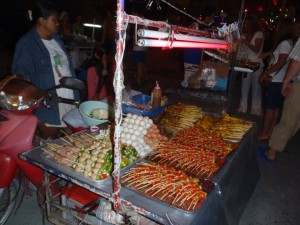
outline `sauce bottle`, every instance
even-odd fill
[[[162,92],[160,87],[158,81],[156,81],[156,85],[152,92],[152,106],[153,110],[155,108],[157,108],[161,106],[161,100]]]

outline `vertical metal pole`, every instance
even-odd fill
[[[117,29],[116,52],[116,57],[115,55],[116,63],[116,70],[114,76],[114,89],[116,98],[115,109],[115,120],[116,126],[115,124],[114,142],[115,146],[114,147],[114,162],[113,183],[113,196],[114,210],[118,212],[121,210],[120,198],[119,193],[121,188],[120,181],[120,175],[121,153],[121,140],[120,135],[121,131],[122,109],[121,111],[122,103],[122,88],[124,87],[123,80],[122,63],[122,59],[124,51],[125,46],[123,44],[123,32],[127,31],[123,31],[124,17],[123,19],[124,7],[124,0],[117,0],[117,16],[116,21]]]
[[[232,56],[230,70],[229,84],[227,86],[227,105],[226,109],[227,111],[231,110],[232,106],[232,97],[234,93],[235,89],[235,87],[237,72],[234,71],[234,67],[236,63],[237,52],[235,52]],[[238,22],[239,30],[241,34],[242,32],[242,26],[244,7],[244,0],[242,0],[241,3],[241,8],[239,13]]]
[[[242,0],[241,3],[241,8],[239,13],[238,22],[239,28],[241,33],[242,23],[243,18],[244,6],[244,0]]]

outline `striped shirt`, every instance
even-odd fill
[[[300,38],[299,38],[293,49],[290,54],[289,57],[290,58],[296,61],[300,61]]]

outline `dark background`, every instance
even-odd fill
[[[16,42],[20,37],[30,29],[29,21],[26,18],[26,13],[32,0],[0,0],[0,77],[9,72],[9,66]],[[80,13],[83,17],[85,22],[93,23],[94,19],[97,24],[102,24],[107,9],[111,9],[115,10],[116,4],[116,0],[52,0],[59,12],[65,11],[69,13],[71,22],[73,22],[76,14]],[[167,0],[173,5],[193,16],[199,15],[204,6],[209,4],[215,6],[219,13],[222,9],[227,15],[225,21],[229,23],[237,21],[239,13],[241,10],[241,0]],[[139,9],[143,13],[145,18],[155,20],[165,21],[167,19],[170,24],[185,26],[189,25],[192,21],[190,18],[178,12],[161,1],[162,11],[157,11],[155,2],[150,10],[144,10],[148,0],[124,0],[125,4],[125,13],[130,14],[132,9]],[[244,7],[250,14],[256,14],[260,17],[274,17],[279,13],[279,9],[283,8],[283,10],[287,9],[286,13],[290,14],[294,17],[300,14],[300,0],[255,0],[247,1],[245,0]],[[99,41],[101,37],[101,29],[96,29],[95,36],[96,41]],[[90,38],[92,34],[92,28],[85,31]],[[217,16],[215,21],[221,20]]]

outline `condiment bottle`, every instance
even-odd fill
[[[156,81],[156,85],[152,92],[152,108],[157,108],[161,106],[161,98],[162,92],[160,87],[158,81]]]

